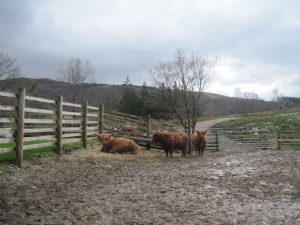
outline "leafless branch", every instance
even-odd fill
[[[6,79],[13,78],[18,76],[20,72],[20,68],[16,63],[16,59],[12,58],[7,54],[2,52],[0,52],[0,79]]]

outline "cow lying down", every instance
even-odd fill
[[[122,128],[122,131],[124,131],[131,134],[132,136],[136,136],[139,135],[140,131],[138,126],[136,125],[132,126],[127,126]]]
[[[97,134],[99,140],[103,146],[101,150],[102,152],[113,153],[129,153],[134,154],[136,155],[140,153],[141,151],[140,147],[133,141],[127,138],[116,138],[111,136],[111,134]]]
[[[181,149],[182,151],[182,156],[186,156],[186,148],[188,140],[188,135],[184,132],[155,132],[153,135],[152,140],[161,144],[161,145],[164,149],[166,153],[166,157],[168,157],[168,153],[170,153],[170,157],[172,157],[173,149]]]

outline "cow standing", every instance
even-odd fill
[[[182,155],[183,157],[186,156],[186,148],[188,140],[188,135],[184,132],[155,132],[153,135],[152,140],[161,144],[161,145],[164,149],[166,153],[166,156],[167,158],[170,152],[170,157],[172,157],[173,149],[181,149],[182,151]]]
[[[197,154],[200,156],[202,156],[204,153],[204,151],[208,143],[208,141],[207,130],[203,131],[196,131],[192,136],[192,143],[195,149]]]

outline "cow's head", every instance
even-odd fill
[[[203,140],[206,136],[207,134],[207,130],[201,131],[197,130],[196,132],[198,137],[199,138]]]
[[[152,137],[152,140],[156,142],[160,140],[161,138],[162,133],[158,131],[159,132],[155,132]]]
[[[111,134],[97,134],[98,140],[104,145],[109,143],[111,138]]]

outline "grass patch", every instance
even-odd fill
[[[45,148],[40,148],[25,150],[23,153],[24,160],[25,160],[32,157],[43,156],[55,156],[57,155],[54,148],[52,147],[43,147]],[[8,152],[6,153],[1,153],[0,156],[0,162],[4,162],[11,161],[11,162],[15,161],[16,157],[16,153],[14,152]]]
[[[6,173],[10,164],[8,163],[0,163],[0,176]]]
[[[77,142],[73,143],[63,144],[63,153],[68,154],[72,153],[72,152],[80,150],[83,146],[82,142]]]

